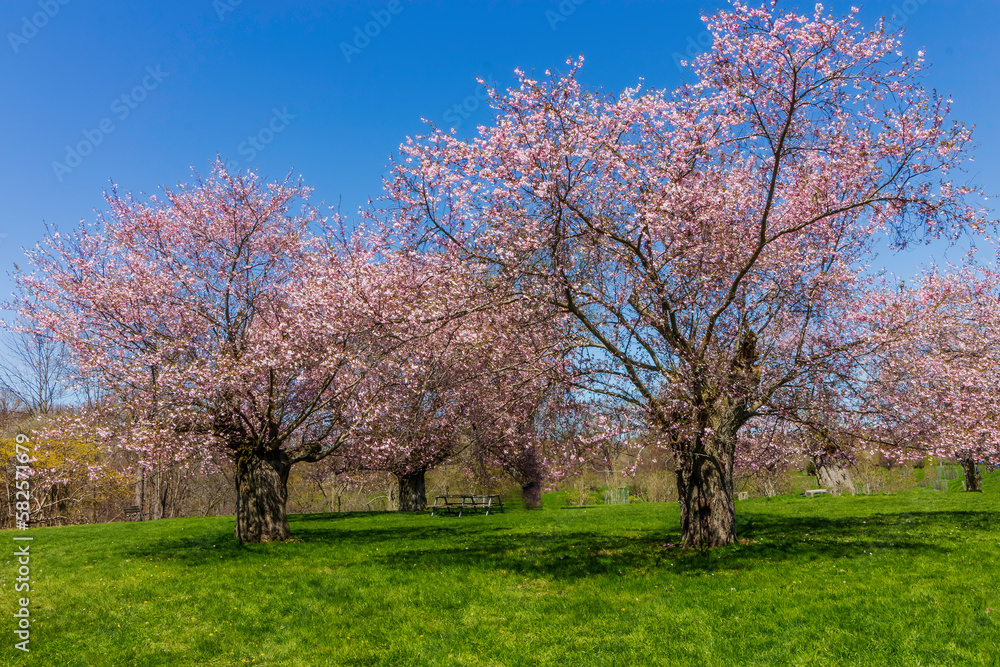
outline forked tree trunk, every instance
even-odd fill
[[[410,512],[419,511],[425,509],[427,504],[425,485],[425,471],[420,470],[405,476],[397,476],[398,482],[398,497],[399,501],[398,508],[399,512]]]
[[[752,331],[746,331],[741,338],[731,368],[727,390],[732,396],[716,396],[702,403],[704,411],[700,416],[699,432],[686,448],[676,452],[678,465],[676,471],[678,495],[681,513],[682,543],[684,547],[707,548],[727,545],[736,542],[733,473],[737,433],[748,417],[745,400],[737,397],[749,395],[760,382],[757,349],[757,335]]]
[[[685,547],[708,548],[730,544],[736,540],[733,477],[734,447],[735,437],[726,437],[726,432],[732,429],[716,429],[714,436],[699,438],[692,451],[679,454],[681,464],[676,472],[678,495],[681,513],[682,542]]]
[[[960,461],[965,477],[965,490],[969,492],[980,492],[982,479],[978,468],[975,459],[969,458],[965,458]]]
[[[245,448],[237,451],[235,455],[236,505],[236,521],[235,536],[242,543],[260,543],[286,540],[291,536],[286,514],[287,481],[291,465],[286,454],[280,450],[263,452],[256,448]]]
[[[846,491],[854,495],[856,491],[847,462],[842,459],[824,452],[814,458],[813,462],[818,482],[821,487],[830,490],[832,494],[837,495]]]

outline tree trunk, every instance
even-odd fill
[[[236,521],[235,536],[242,543],[260,543],[287,540],[291,535],[286,513],[288,475],[291,467],[286,454],[280,450],[263,452],[258,448],[237,450],[235,455],[236,509]]]
[[[171,494],[174,492],[173,474],[169,473],[165,475],[159,471],[157,484],[158,488],[158,502],[159,506],[158,513],[160,519],[167,518],[170,505]]]
[[[397,476],[398,482],[398,511],[403,512],[410,512],[419,511],[425,509],[427,505],[425,486],[425,471],[419,470],[404,476]]]
[[[157,468],[153,481],[153,497],[151,505],[152,520],[158,520],[162,518],[162,499],[161,476],[161,471]]]
[[[143,516],[148,516],[145,500],[145,470],[141,469],[136,485],[136,503],[140,509],[140,521]]]
[[[855,496],[855,489],[848,466],[847,461],[824,452],[812,460],[816,471],[817,480],[821,487],[829,490],[834,495],[838,495],[844,491],[848,491]]]
[[[975,459],[969,458],[965,458],[960,461],[965,477],[965,490],[971,492],[981,492],[981,475],[976,464]]]
[[[541,494],[543,483],[543,467],[537,450],[533,445],[524,449],[514,462],[514,476],[521,482],[523,503],[525,508],[533,509],[541,507]]]
[[[737,431],[748,419],[746,396],[751,395],[760,382],[756,333],[748,329],[742,336],[732,362],[728,382],[723,394],[706,393],[704,386],[696,387],[695,395],[702,399],[696,413],[698,429],[692,440],[675,451],[678,498],[681,512],[682,543],[684,547],[709,548],[730,544],[736,541],[733,473]]]
[[[542,487],[541,480],[534,480],[521,485],[523,504],[525,508],[534,509],[541,507],[541,493]]]
[[[707,548],[731,544],[736,540],[733,477],[733,469],[735,446],[735,429],[729,424],[714,429],[715,433],[710,436],[698,436],[691,451],[677,453],[682,464],[676,469],[678,496],[681,513],[682,543],[684,547]]]

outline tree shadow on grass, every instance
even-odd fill
[[[287,515],[290,526],[294,529],[296,524],[307,523],[318,521],[338,521],[379,516],[400,516],[399,512],[384,510],[371,510],[369,511],[358,511],[327,513],[291,513]]]
[[[138,537],[127,543],[127,555],[131,557],[165,558],[195,566],[217,562],[219,556],[234,558],[261,556],[280,558],[283,552],[292,555],[301,554],[301,550],[349,545],[354,548],[390,543],[404,539],[410,541],[417,539],[435,540],[448,539],[463,531],[463,526],[422,526],[406,525],[374,529],[367,528],[370,524],[356,522],[381,516],[398,524],[414,516],[386,511],[366,511],[337,513],[290,514],[288,518],[293,537],[288,543],[239,544],[234,537],[235,519],[222,525],[186,526],[183,531],[176,531],[164,537],[165,522],[156,524],[157,532],[143,539]]]
[[[366,521],[359,525],[349,520],[370,517],[372,513],[301,515],[292,520],[294,536],[303,543],[256,545],[237,545],[230,534],[212,530],[210,535],[169,538],[138,545],[141,555],[168,557],[196,566],[217,563],[219,556],[240,559],[299,557],[309,553],[336,560],[338,554],[370,554],[364,557],[381,568],[502,572],[564,580],[623,574],[650,574],[670,566],[671,573],[703,574],[748,568],[764,563],[863,557],[870,551],[942,556],[952,550],[952,543],[932,534],[961,525],[965,535],[988,531],[1000,521],[1000,511],[912,511],[839,518],[781,516],[762,512],[742,512],[738,534],[743,542],[703,552],[678,547],[679,530],[644,530],[641,538],[624,533],[635,530],[626,520],[581,529],[576,525],[523,526],[514,522],[467,522],[444,519],[437,525],[390,513],[397,525],[379,528]]]

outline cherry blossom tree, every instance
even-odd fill
[[[813,385],[800,387],[784,400],[785,405],[773,411],[772,418],[782,422],[780,431],[773,431],[775,436],[781,431],[785,449],[791,456],[798,455],[812,463],[818,483],[836,495],[843,492],[856,493],[850,470],[856,460],[861,419],[856,397],[871,390],[865,366],[855,364],[846,368],[842,365],[817,374]],[[879,349],[874,340],[865,337],[862,329],[855,335],[866,340],[868,345],[854,345],[852,351],[870,363],[870,356]]]
[[[950,101],[922,88],[923,56],[903,57],[899,35],[860,27],[853,12],[840,20],[817,10],[807,16],[735,3],[705,20],[714,45],[691,64],[694,81],[671,93],[637,87],[616,95],[585,89],[577,79],[582,58],[565,73],[538,80],[518,71],[519,84],[508,92],[490,91],[497,120],[467,141],[436,128],[403,144],[382,215],[416,246],[434,246],[503,277],[525,296],[571,316],[585,333],[589,351],[577,360],[591,374],[590,390],[642,410],[659,445],[673,452],[685,546],[720,546],[736,539],[732,476],[737,433],[752,419],[765,415],[844,365],[866,344],[843,320],[871,287],[864,263],[887,233],[900,245],[924,237],[950,237],[987,226],[986,214],[966,202],[975,191],[950,180],[969,154],[971,131],[949,119]]]
[[[29,257],[32,271],[19,272],[20,296],[16,304],[30,331],[65,345],[79,371],[99,381],[107,398],[97,411],[106,415],[112,406],[115,420],[94,419],[94,438],[138,453],[140,464],[151,470],[164,462],[186,462],[227,455],[235,465],[237,538],[245,543],[284,540],[290,535],[285,509],[289,468],[297,462],[319,460],[333,452],[369,417],[383,387],[365,381],[386,353],[384,304],[404,304],[391,315],[401,317],[406,303],[394,293],[405,281],[386,269],[372,266],[367,248],[335,244],[321,217],[307,203],[309,189],[291,181],[266,185],[253,173],[233,174],[217,162],[209,179],[171,189],[144,202],[114,190],[106,196],[110,211],[66,236],[55,230]]]
[[[501,469],[521,487],[523,505],[528,508],[541,508],[541,494],[547,484],[565,476],[566,470],[588,444],[566,425],[573,424],[577,407],[570,391],[566,367],[557,360],[549,359],[549,364],[540,374],[538,366],[533,367],[529,377],[508,370],[503,379],[492,377],[484,384],[472,411],[470,440],[474,448],[474,459],[485,466]]]
[[[469,410],[475,399],[471,392],[474,384],[468,374],[477,372],[468,366],[477,353],[475,349],[462,348],[461,333],[450,326],[448,331],[435,332],[441,335],[423,338],[397,350],[391,364],[384,365],[375,381],[387,387],[384,400],[378,405],[376,417],[360,430],[338,458],[344,471],[383,471],[392,473],[398,481],[398,509],[405,512],[422,510],[426,507],[425,474],[463,449]]]
[[[734,461],[734,476],[745,482],[754,482],[758,491],[769,497],[778,495],[785,491],[789,465],[795,457],[790,445],[796,441],[794,431],[788,422],[776,419],[757,419],[752,421],[739,432]]]
[[[980,491],[981,479],[977,463],[1000,464],[1000,275],[988,268],[968,266],[944,272],[933,270],[920,277],[914,286],[903,286],[886,300],[879,324],[887,343],[865,407],[874,418],[869,420],[872,445],[895,455],[924,456],[958,459],[965,471],[967,491]]]
[[[565,340],[552,330],[555,322],[550,311],[529,307],[497,283],[490,284],[470,273],[463,263],[448,265],[446,256],[396,254],[387,259],[411,272],[408,282],[421,288],[412,290],[407,301],[419,316],[402,318],[396,326],[402,338],[369,381],[386,388],[372,419],[338,455],[338,464],[343,471],[387,471],[395,475],[399,483],[399,510],[416,511],[426,507],[425,473],[472,445],[523,463],[535,456],[534,476],[542,475],[544,462],[537,460],[536,451],[524,437],[531,414],[525,407],[537,403],[540,392],[558,382],[565,354]]]

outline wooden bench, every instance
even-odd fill
[[[818,494],[827,494],[829,490],[825,489],[811,489],[804,492],[806,496],[811,498],[816,496]]]
[[[144,516],[140,506],[129,506],[123,507],[123,511],[126,521],[142,521]]]
[[[444,495],[436,497],[430,514],[443,513],[456,514],[460,517],[464,513],[472,513],[483,512],[487,515],[492,511],[504,511],[500,495]]]

